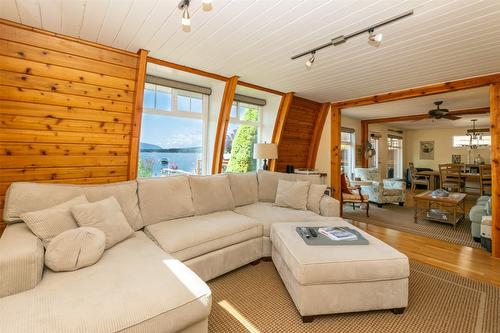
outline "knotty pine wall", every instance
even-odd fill
[[[136,54],[118,50],[30,28],[5,21],[0,21],[0,214],[2,214],[6,190],[11,182],[20,181],[58,182],[84,184],[115,182],[126,180],[128,175],[130,138],[133,118],[133,107],[138,58]],[[3,228],[0,223],[0,235]]]
[[[307,167],[307,162],[310,148],[313,148],[312,141],[316,120],[320,113],[322,104],[314,101],[294,96],[291,103],[290,108],[287,114],[282,136],[278,145],[278,159],[276,163],[275,171],[286,172],[286,165],[292,165],[296,168],[303,168]]]

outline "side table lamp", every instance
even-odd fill
[[[271,159],[277,159],[278,155],[277,144],[269,143],[258,143],[254,145],[253,159],[260,159],[264,160],[263,169],[264,170],[268,170],[269,168],[267,161]]]

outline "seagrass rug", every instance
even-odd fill
[[[500,332],[500,288],[427,265],[410,261],[409,296],[409,304],[403,315],[395,315],[390,311],[374,311],[358,313],[317,316],[312,323],[302,323],[301,318],[286,290],[272,262],[262,262],[254,266],[248,265],[208,282],[213,294],[212,309],[209,319],[209,332],[215,333],[240,332],[262,333],[267,332],[299,333],[304,332],[390,332],[420,333],[424,332],[475,333],[483,332],[487,333]]]
[[[366,210],[357,208],[354,211],[350,205],[344,205],[343,217],[352,220],[416,234],[474,248],[482,248],[481,243],[475,242],[471,234],[471,221],[466,217],[459,222],[454,230],[453,225],[420,219],[418,223],[414,223],[414,209],[411,207],[401,207],[397,205],[388,204],[380,208],[375,205],[370,205],[369,213],[370,217],[366,218]]]

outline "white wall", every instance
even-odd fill
[[[438,170],[438,164],[451,163],[452,154],[460,154],[462,163],[469,163],[468,158],[468,148],[453,148],[452,144],[453,136],[456,135],[465,135],[467,128],[455,128],[453,129],[438,129],[410,130],[406,131],[406,138],[404,146],[405,162],[405,166],[407,166],[409,162],[413,162],[416,167],[426,167]],[[434,160],[420,160],[420,141],[434,141]],[[473,163],[473,159],[479,154],[483,157],[486,163],[491,163],[490,154],[490,147],[471,151],[471,163]]]
[[[260,142],[266,142],[270,143],[272,140],[273,131],[281,100],[281,97],[282,96],[268,93],[264,99],[266,100],[266,105],[262,107],[262,121],[261,132],[259,136]]]

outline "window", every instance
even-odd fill
[[[368,167],[371,168],[378,168],[379,150],[379,136],[375,135],[372,134],[369,139],[369,143],[370,143],[375,152],[368,159]]]
[[[346,174],[350,178],[352,179],[354,171],[355,163],[355,135],[354,130],[348,129],[342,129],[341,134],[341,164],[342,172]]]
[[[453,147],[468,147],[471,143],[471,137],[466,135],[462,136],[453,136]],[[472,143],[479,146],[491,146],[491,136],[487,135],[483,135],[482,138],[473,141]]]
[[[388,149],[388,160],[387,162],[388,178],[403,178],[403,138],[389,135],[387,139]]]
[[[206,168],[206,129],[208,110],[208,95],[161,86],[147,83],[145,88],[139,158],[138,177],[154,177],[178,174],[202,174]]]
[[[253,146],[258,140],[261,123],[261,107],[256,105],[235,101],[232,106],[226,137],[224,151],[223,172],[244,172],[255,171],[257,168],[257,162],[253,157]]]

